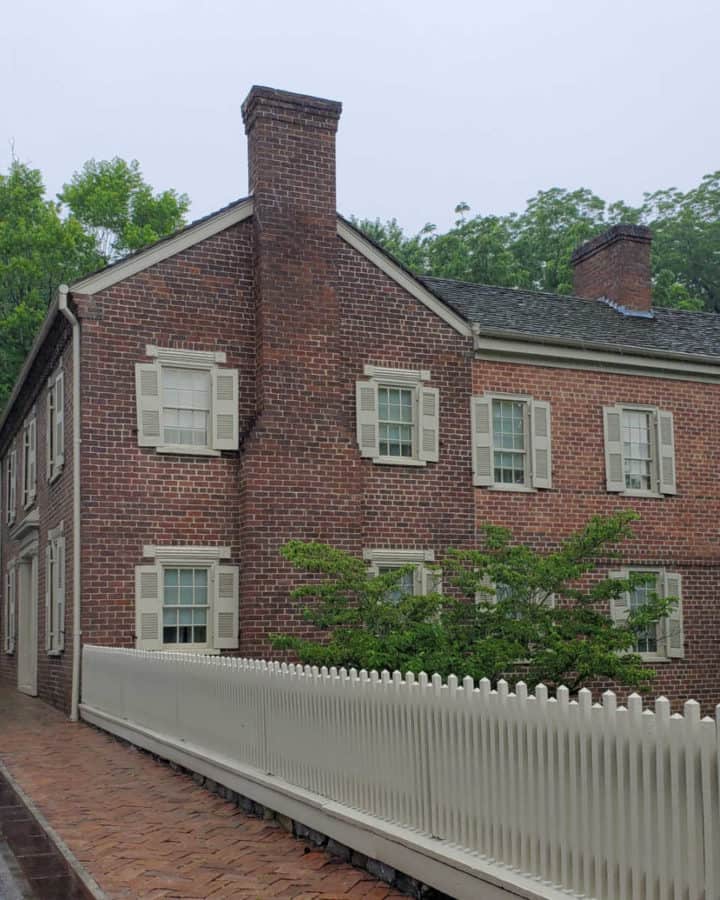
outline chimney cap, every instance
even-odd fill
[[[305,115],[319,123],[323,119],[335,128],[342,112],[342,106],[340,102],[326,99],[258,85],[253,85],[242,105],[242,113],[247,131],[251,126],[255,115],[261,110],[268,111],[272,110],[274,115],[287,116],[295,118],[299,115]]]
[[[650,228],[641,225],[623,224],[617,224],[577,247],[571,257],[571,263],[574,267],[581,261],[604,249],[614,243],[621,241],[630,241],[650,244],[652,239],[652,233]]]

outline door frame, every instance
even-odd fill
[[[38,542],[34,541],[24,547],[17,558],[16,579],[17,690],[34,697],[38,695],[38,636],[39,602],[38,580],[39,570]],[[23,662],[29,664],[24,672]]]

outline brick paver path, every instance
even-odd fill
[[[70,723],[62,714],[35,699],[24,697],[6,685],[0,685],[0,758],[100,886],[113,898],[236,898],[286,900],[403,900],[403,896],[365,872],[329,858],[323,851],[312,850],[274,824],[244,815],[238,808],[197,786],[192,779],[86,725]]]

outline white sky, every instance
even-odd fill
[[[0,29],[0,168],[6,169],[12,140],[18,157],[40,168],[53,195],[87,158],[136,157],[154,188],[172,187],[189,193],[195,218],[247,193],[246,150],[239,106],[253,82],[343,101],[338,143],[338,207],[345,214],[396,219],[410,231],[430,220],[445,229],[453,220],[453,206],[462,199],[476,212],[503,213],[519,209],[539,188],[587,186],[608,200],[639,201],[643,191],[672,186],[686,189],[720,166],[720,4],[712,0],[400,0],[346,2],[319,0],[115,0],[4,0]]]

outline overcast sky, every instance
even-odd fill
[[[7,167],[12,140],[18,157],[41,169],[53,195],[87,158],[137,157],[147,179],[158,189],[170,187],[189,193],[195,218],[247,193],[246,152],[240,105],[253,82],[343,101],[338,144],[338,205],[341,213],[396,219],[413,231],[430,221],[447,228],[456,202],[467,201],[474,212],[503,213],[519,209],[540,188],[587,186],[608,200],[639,201],[644,191],[673,186],[686,189],[720,166],[720,4],[715,0],[393,0],[387,2],[202,0],[25,0],[4,2],[0,35],[0,166]]]

